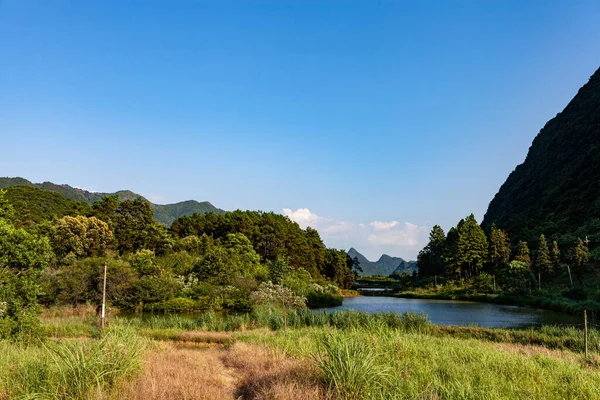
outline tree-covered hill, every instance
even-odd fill
[[[578,238],[588,236],[591,248],[600,244],[600,68],[592,76],[561,113],[547,123],[533,141],[525,161],[512,172],[490,204],[482,224],[487,231],[494,222],[499,228],[506,230],[513,240],[525,240],[532,245],[542,233],[565,247],[572,247]]]
[[[44,190],[30,186],[13,186],[6,189],[5,197],[11,203],[14,208],[19,224],[23,226],[37,224],[45,220],[57,219],[67,215],[72,216],[86,214],[90,211],[90,206],[85,202],[69,199],[54,191]]]
[[[33,183],[26,179],[18,177],[14,178],[4,177],[0,177],[0,188],[7,188],[15,186],[27,186],[54,192],[58,193],[68,199],[91,204],[107,196],[117,194],[120,201],[131,200],[144,197],[129,190],[122,190],[115,193],[108,193],[92,192],[79,188],[75,188],[65,184],[59,185],[51,182]],[[195,213],[202,214],[209,212],[221,215],[224,211],[215,207],[209,202],[198,202],[194,200],[187,201],[165,205],[150,203],[154,213],[154,218],[160,223],[169,226],[179,217],[191,215]]]

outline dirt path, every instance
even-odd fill
[[[260,346],[241,343],[236,343],[230,347],[189,343],[162,343],[161,348],[153,351],[146,357],[146,366],[140,376],[135,380],[118,389],[115,397],[124,399],[145,400],[204,399],[216,400],[269,399],[291,399],[306,400],[327,398],[326,391],[320,384],[317,372],[313,363],[282,356]]]
[[[146,358],[146,367],[141,376],[118,393],[127,399],[143,400],[208,399],[213,400],[236,399],[238,380],[234,369],[226,367],[223,360],[228,351],[219,346],[202,346],[191,344],[163,344],[163,349],[151,352]]]

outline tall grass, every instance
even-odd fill
[[[331,329],[326,336],[321,328],[305,328],[278,332],[274,335],[265,335],[258,332],[249,332],[238,335],[240,340],[265,345],[286,355],[315,360],[327,385],[341,398],[358,399],[585,399],[600,398],[600,371],[572,353],[545,353],[522,354],[518,351],[500,348],[495,344],[473,339],[463,339],[448,337],[434,337],[427,334],[407,332],[379,325],[341,330]]]
[[[280,330],[284,328],[284,317],[282,312],[277,310],[257,309],[250,313],[244,314],[228,314],[209,312],[199,314],[193,317],[178,314],[154,316],[144,319],[133,319],[129,322],[137,328],[161,329],[223,331],[234,331],[261,328],[269,328],[273,330]],[[332,327],[340,329],[354,328],[372,324],[382,324],[392,328],[423,332],[428,330],[430,325],[426,315],[409,312],[400,315],[392,312],[371,314],[366,312],[353,310],[345,310],[332,312],[326,311],[298,310],[290,310],[288,314],[288,327],[294,328],[311,327]]]
[[[4,395],[9,398],[36,399],[82,399],[96,396],[99,397],[102,391],[112,386],[119,380],[129,377],[142,368],[142,356],[148,342],[135,333],[131,327],[123,325],[112,327],[98,340],[82,340],[62,342],[49,342],[28,346],[4,342],[0,343],[0,398]]]
[[[375,349],[370,347],[353,335],[338,335],[334,333],[327,333],[320,341],[321,350],[315,353],[314,357],[323,374],[324,380],[333,393],[340,398],[349,400],[367,398],[371,399],[381,396],[383,385],[388,384],[392,374],[389,367],[381,364],[378,360],[382,355]]]

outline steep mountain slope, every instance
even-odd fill
[[[348,255],[352,258],[356,257],[363,271],[359,275],[364,276],[379,275],[388,276],[397,271],[399,275],[405,270],[410,273],[416,268],[416,262],[412,261],[408,262],[398,257],[392,257],[386,254],[382,255],[378,261],[374,262],[370,261],[355,249],[352,248],[348,250]]]
[[[113,193],[108,193],[90,192],[86,190],[75,188],[65,184],[61,185],[55,184],[51,182],[33,183],[23,178],[17,177],[15,178],[0,178],[0,188],[7,188],[15,186],[27,186],[59,193],[65,198],[90,204],[106,196],[117,194],[121,201],[128,200],[132,200],[136,198],[142,198],[144,197],[129,190],[124,190]],[[181,216],[190,215],[194,213],[203,214],[209,212],[220,214],[226,212],[215,207],[209,202],[199,202],[192,200],[172,204],[162,205],[151,203],[155,219],[161,223],[170,226],[173,221]]]
[[[547,123],[533,141],[525,161],[512,172],[490,204],[482,224],[487,229],[494,222],[498,227],[507,230],[512,239],[523,239],[534,243],[542,232],[566,246],[572,247],[577,236],[589,236],[594,243],[600,242],[600,68],[592,76],[561,113]]]

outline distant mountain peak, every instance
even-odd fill
[[[398,274],[405,272],[412,273],[412,271],[416,270],[416,262],[412,261],[408,262],[399,257],[393,257],[386,254],[381,255],[378,261],[374,262],[370,261],[363,255],[354,248],[350,248],[348,251],[349,256],[353,258],[356,257],[362,270],[361,276],[379,275],[388,276],[398,272]]]

